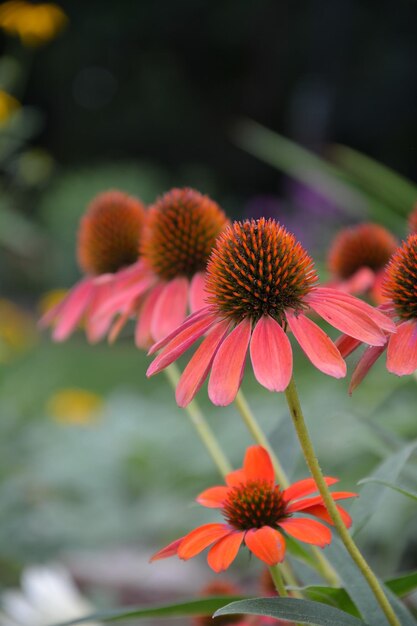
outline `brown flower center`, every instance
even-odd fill
[[[228,222],[225,214],[216,203],[209,198],[192,189],[174,189],[164,195],[150,208],[146,232],[141,249],[144,259],[148,261],[154,271],[165,280],[169,280],[179,276],[185,276],[190,278],[197,272],[205,270],[209,256],[217,237]]]
[[[384,294],[392,301],[399,316],[403,319],[417,318],[417,234],[409,236],[407,240],[397,249],[390,262],[386,271],[384,286]]]
[[[120,191],[108,191],[97,196],[90,204],[81,220],[78,235],[78,248],[77,252],[79,264],[83,271],[88,274],[98,275],[108,273],[112,273],[135,262],[138,258],[139,244],[145,220],[145,209],[143,204],[138,200]]]
[[[238,322],[247,316],[255,321],[267,313],[282,323],[285,309],[289,308],[297,310],[303,308],[303,297],[310,291],[317,279],[312,260],[295,237],[275,221],[262,219],[235,223],[223,232],[216,243],[207,268],[207,281],[206,288],[209,295],[208,300],[224,314]]]
[[[286,504],[283,500],[282,493],[279,486],[273,486],[269,483],[265,481],[255,481],[253,482],[243,483],[230,489],[229,494],[223,506],[223,514],[230,525],[238,530],[249,530],[255,528],[260,528],[267,525],[276,528],[280,520],[285,517],[285,510]]]

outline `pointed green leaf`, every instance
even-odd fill
[[[404,596],[414,591],[417,587],[417,570],[414,571],[395,578],[387,580],[384,584],[394,593],[400,597]]]
[[[265,616],[298,623],[303,624],[319,626],[364,626],[370,626],[371,625],[338,609],[318,602],[288,598],[257,598],[255,599],[243,600],[232,603],[218,610],[213,616],[216,617],[221,615],[238,614],[247,614]]]
[[[231,596],[216,596],[173,604],[150,607],[134,607],[122,608],[115,610],[91,614],[82,618],[65,622],[56,626],[69,626],[93,622],[103,622],[105,623],[136,619],[167,617],[199,616],[210,615],[227,603],[242,599],[241,597]]]
[[[369,477],[371,478],[366,478],[359,481],[358,484],[362,484],[373,483],[379,484],[389,488],[416,501],[417,501],[417,493],[399,485],[391,483],[387,481],[375,478]]]

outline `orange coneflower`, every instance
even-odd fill
[[[249,346],[254,373],[259,383],[271,391],[284,391],[288,385],[292,374],[292,349],[285,330],[289,328],[312,363],[324,373],[340,379],[346,374],[346,365],[339,351],[324,331],[306,316],[307,310],[313,310],[336,328],[372,345],[381,346],[387,341],[384,331],[393,331],[396,327],[387,317],[369,305],[348,294],[332,289],[316,286],[317,277],[311,258],[292,234],[275,221],[262,219],[236,222],[222,233],[218,239],[208,264],[206,286],[208,306],[191,316],[169,336],[152,347],[151,352],[165,348],[148,369],[149,376],[159,372],[174,361],[204,334],[208,334],[182,374],[176,393],[178,405],[185,406],[190,402],[202,385],[210,370],[209,397],[215,405],[228,405],[236,397],[243,375],[246,356]]]
[[[96,318],[96,312],[117,288],[121,288],[136,275],[139,244],[146,217],[144,205],[138,200],[120,191],[103,192],[93,199],[81,220],[78,235],[78,262],[86,277],[72,288],[64,299],[46,313],[41,320],[41,326],[54,325],[52,336],[55,341],[65,341],[81,321],[85,322],[87,336],[91,343],[100,339],[107,333],[111,321],[109,317]]]
[[[397,332],[387,338],[387,343],[381,346],[371,346],[366,349],[355,368],[350,385],[350,392],[356,388],[382,353],[387,349],[387,359],[386,363],[388,371],[399,376],[412,374],[417,368],[417,234],[412,234],[396,251],[388,264],[383,285],[383,289],[387,301],[380,307],[383,311],[395,320]],[[355,350],[362,342],[345,335],[337,342],[341,351],[346,356]]]
[[[267,450],[260,446],[252,446],[247,449],[242,468],[232,472],[226,476],[226,486],[215,486],[204,491],[196,499],[202,506],[220,509],[225,521],[224,523],[210,523],[197,528],[185,536],[173,542],[152,557],[152,561],[176,555],[185,560],[192,558],[211,545],[208,555],[208,564],[214,571],[219,572],[228,568],[236,557],[242,543],[258,558],[269,566],[276,565],[284,559],[286,546],[284,533],[301,541],[322,547],[330,544],[332,536],[330,529],[323,523],[305,516],[313,516],[328,523],[331,522],[321,496],[312,496],[318,489],[314,480],[310,478],[299,481],[284,490],[275,483],[273,466]],[[333,492],[332,496],[334,501],[353,497],[358,494],[348,492]],[[351,518],[343,508],[337,506],[347,527],[351,525]],[[331,485],[337,482],[336,478],[326,477],[327,484]]]
[[[381,291],[384,269],[394,251],[398,245],[396,238],[386,229],[381,225],[373,223],[363,223],[341,230],[336,236],[330,248],[328,256],[328,266],[332,277],[329,286],[354,294],[361,294],[370,293],[375,302],[380,303],[384,299]]]
[[[188,312],[198,311],[203,305],[204,278],[207,261],[216,239],[228,222],[225,214],[216,202],[189,187],[183,189],[173,189],[162,196],[149,208],[147,224],[141,245],[141,260],[137,267],[142,271],[142,277],[149,277],[150,285],[141,284],[134,280],[124,289],[119,290],[111,300],[104,305],[97,317],[123,313],[112,330],[111,338],[114,337],[130,316],[137,317],[135,337],[136,346],[147,349],[153,342],[161,339],[183,322]]]

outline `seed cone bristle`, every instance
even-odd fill
[[[147,226],[141,249],[143,257],[160,277],[167,280],[180,276],[192,277],[196,272],[204,271],[210,254],[217,237],[228,222],[226,216],[217,203],[193,189],[173,189],[164,195],[149,209]]]
[[[120,191],[112,190],[100,194],[93,199],[81,220],[78,233],[78,248],[77,253],[79,265],[85,273],[96,275],[114,272],[135,262],[139,256],[139,244],[145,222],[146,213],[144,205],[139,200]]]
[[[399,316],[403,319],[408,319],[417,318],[417,234],[413,234],[399,247],[392,257],[387,268],[384,281],[383,288],[384,295],[392,301]]]
[[[366,267],[376,272],[383,269],[398,245],[396,238],[386,229],[378,224],[370,223],[364,223],[356,226],[344,229],[336,236],[330,249],[328,257],[328,264],[330,272],[339,279],[347,279],[351,277],[360,269]]]
[[[260,219],[234,223],[221,234],[212,253],[207,269],[206,289],[209,295],[208,299],[221,313],[237,322],[248,317],[256,321],[264,314],[270,315],[281,323],[287,308],[298,310],[303,308],[303,298],[311,289],[317,280],[312,259],[292,234],[274,220]]]
[[[248,530],[265,526],[277,527],[280,520],[285,517],[285,506],[279,486],[272,486],[268,483],[264,481],[253,481],[231,488],[228,496],[223,506],[223,513],[228,523],[238,530]]]

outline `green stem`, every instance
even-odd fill
[[[220,446],[214,434],[206,420],[200,408],[194,399],[185,409],[189,416],[190,420],[201,440],[215,464],[221,475],[224,477],[232,471],[232,467]],[[174,390],[178,383],[180,376],[179,370],[174,363],[164,370],[169,381]]]
[[[287,591],[285,587],[282,575],[280,569],[279,565],[271,565],[269,569],[272,579],[276,589],[279,596],[283,597],[287,597],[288,595]]]
[[[319,490],[329,514],[340,537],[351,557],[361,571],[391,626],[401,626],[378,580],[349,533],[342,519],[325,480],[312,444],[302,411],[294,379],[292,378],[285,393],[288,405],[294,425],[306,462]]]
[[[235,400],[236,407],[239,411],[244,422],[253,438],[256,442],[267,450],[271,458],[277,479],[278,483],[285,489],[289,486],[289,480],[277,456],[274,452],[267,438],[252,411],[242,391],[240,389]],[[330,585],[337,586],[340,582],[337,573],[317,547],[311,545],[311,550],[315,558],[317,565],[317,569],[323,577]]]

